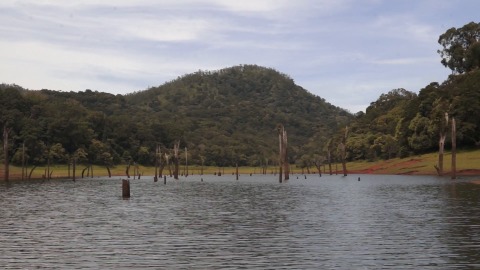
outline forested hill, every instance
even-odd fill
[[[68,92],[45,90],[35,91],[27,90],[15,85],[0,85],[1,126],[10,130],[9,135],[10,162],[21,164],[21,145],[25,142],[28,165],[45,165],[48,156],[53,163],[66,163],[74,154],[79,162],[103,165],[114,165],[133,161],[146,165],[153,164],[155,148],[159,143],[164,153],[172,148],[174,141],[180,140],[180,149],[188,148],[189,163],[201,163],[202,158],[206,165],[258,165],[268,159],[270,163],[277,158],[278,146],[277,124],[283,124],[288,133],[289,143],[289,156],[292,163],[304,154],[322,154],[325,141],[342,128],[354,117],[344,110],[335,106],[297,86],[291,78],[272,69],[250,65],[242,65],[211,72],[198,72],[186,75],[163,85],[124,96],[88,90],[81,92]]]
[[[290,157],[294,160],[305,153],[322,152],[324,144],[340,127],[344,127],[352,117],[348,112],[330,104],[321,98],[313,95],[294,83],[290,77],[273,69],[252,65],[242,65],[215,71],[200,71],[184,76],[160,86],[125,96],[127,101],[137,107],[146,115],[160,120],[162,124],[168,131],[169,140],[181,139],[189,148],[206,157],[210,164],[233,164],[238,160],[242,164],[257,164],[266,158],[272,160],[276,156],[278,141],[276,125],[280,123],[286,127],[291,148]]]
[[[365,113],[358,113],[351,125],[351,131],[347,143],[349,161],[361,159],[374,160],[380,158],[386,159],[394,157],[402,157],[429,152],[438,151],[439,140],[441,132],[446,134],[446,150],[451,148],[451,128],[452,118],[456,119],[457,147],[468,149],[480,147],[480,68],[463,74],[452,75],[442,83],[433,82],[419,91],[418,95],[403,89],[396,89],[382,95],[367,108]],[[446,117],[448,113],[448,122]]]

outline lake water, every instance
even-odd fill
[[[92,179],[40,181],[0,183],[0,269],[300,269],[480,269],[480,185],[474,185],[465,180],[452,180],[437,177],[352,175],[347,177],[335,176],[293,176],[287,183],[279,183],[275,176],[241,176],[237,182],[234,176],[191,176],[177,181],[167,178],[166,186],[162,181],[154,183],[151,177],[131,181],[131,199],[121,199],[121,179]]]

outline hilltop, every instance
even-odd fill
[[[298,85],[288,76],[273,69],[252,65],[242,65],[214,71],[201,71],[186,75],[160,86],[126,96],[126,100],[131,104],[141,109],[143,113],[162,120],[162,124],[170,130],[170,138],[181,138],[186,146],[205,155],[209,161],[222,165],[233,164],[238,161],[244,164],[251,163],[251,159],[256,159],[257,163],[266,158],[271,159],[276,158],[277,145],[276,124],[283,124],[288,132],[292,160],[301,152],[301,148],[310,143],[315,136],[319,141],[309,146],[316,147],[321,151],[326,140],[337,132],[338,128],[344,126],[352,119],[352,115],[340,108],[332,105],[321,98],[310,93]]]

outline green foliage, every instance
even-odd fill
[[[436,151],[441,132],[447,133],[447,143],[450,139],[450,123],[445,119],[446,112],[449,117],[455,117],[457,124],[457,146],[465,148],[472,148],[480,145],[480,120],[477,116],[480,109],[480,70],[475,70],[466,74],[452,75],[442,84],[432,83],[420,90],[418,96],[403,89],[396,89],[386,94],[382,94],[377,101],[371,103],[364,114],[357,114],[351,126],[352,133],[347,142],[348,156],[350,160],[364,159],[373,160],[381,158],[385,159],[429,152]]]
[[[78,93],[46,90],[30,91],[17,86],[5,85],[0,86],[0,99],[3,123],[16,124],[12,131],[12,153],[16,153],[21,144],[26,143],[28,164],[41,165],[45,164],[48,156],[61,163],[70,162],[74,156],[78,163],[105,165],[133,162],[145,165],[153,165],[156,146],[160,145],[164,153],[171,149],[175,140],[181,140],[181,149],[188,147],[189,163],[223,166],[262,164],[266,160],[277,160],[278,140],[275,128],[278,123],[282,123],[288,132],[290,161],[308,152],[307,144],[317,154],[321,154],[325,141],[335,133],[338,126],[344,126],[353,118],[350,114],[297,86],[291,78],[272,69],[251,65],[243,65],[211,72],[201,71],[181,77],[164,85],[124,96],[88,90]],[[63,154],[52,148],[60,145],[64,150]],[[184,153],[179,153],[183,163]]]
[[[439,37],[438,43],[443,46],[443,50],[438,50],[438,53],[441,55],[442,59],[441,63],[446,67],[450,68],[454,72],[458,74],[471,71],[480,67],[480,23],[471,22],[459,28],[452,27]]]

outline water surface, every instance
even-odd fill
[[[13,182],[0,184],[0,268],[6,269],[262,269],[480,269],[480,187],[463,180],[452,181],[445,178],[408,176],[307,176],[293,176],[290,181],[280,184],[275,176],[241,176],[239,181],[229,175],[220,177],[212,176],[192,176],[176,181],[169,178],[165,186],[162,181],[154,183],[151,177],[131,181],[132,198],[126,200],[121,198],[121,179],[92,179]]]

